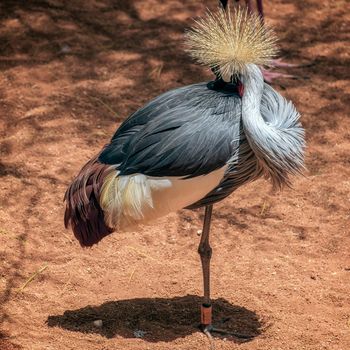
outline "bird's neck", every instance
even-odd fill
[[[264,83],[262,74],[259,68],[254,65],[249,65],[247,69],[247,73],[243,76],[244,93],[242,97],[242,118],[244,130],[251,147],[258,158],[264,161],[264,156],[270,153],[269,144],[265,138],[270,134],[269,128],[266,124],[260,112],[262,96],[263,96]]]
[[[293,172],[293,166],[290,156],[290,151],[286,152],[286,144],[291,146],[295,143],[294,136],[287,128],[281,126],[280,121],[280,115],[281,107],[286,100],[274,101],[271,105],[269,122],[266,122],[261,113],[262,107],[261,105],[264,93],[264,83],[262,74],[259,68],[254,65],[249,65],[243,81],[244,87],[244,94],[242,98],[242,116],[243,128],[250,146],[258,160],[259,168],[272,182],[275,187],[282,187],[283,184],[288,183],[288,173]],[[292,113],[289,117],[293,118]]]
[[[260,111],[261,100],[263,95],[264,83],[262,74],[259,68],[254,65],[248,66],[248,71],[243,81],[244,91],[242,98],[242,112],[244,115],[244,119],[248,120],[248,122],[256,121],[260,121],[262,118]],[[257,124],[253,124],[253,126]]]

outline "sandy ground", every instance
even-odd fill
[[[143,0],[117,1],[107,0],[69,1],[51,0],[15,1],[3,0],[0,4],[0,98],[1,141],[0,176],[0,294],[1,302],[0,349],[84,349],[89,350],[136,349],[208,349],[208,339],[197,329],[202,288],[201,270],[197,250],[203,212],[180,211],[139,232],[111,235],[94,248],[83,250],[63,225],[63,195],[68,184],[83,164],[104,145],[124,118],[151,98],[171,88],[210,79],[209,73],[193,64],[181,48],[183,31],[192,17],[203,13],[206,6],[215,7],[216,1]],[[252,339],[246,342],[231,338],[214,340],[216,349],[267,350],[350,349],[350,166],[349,5],[348,1],[288,0],[265,1],[267,21],[274,26],[280,37],[281,54],[287,62],[305,65],[288,71],[299,79],[282,79],[273,85],[287,97],[293,100],[302,115],[308,142],[306,176],[295,179],[295,187],[273,194],[270,184],[262,180],[241,189],[214,208],[213,231],[212,290],[216,321],[222,320],[226,328],[250,335]],[[94,326],[93,320],[103,320],[102,327]]]

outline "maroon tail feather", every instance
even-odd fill
[[[91,246],[97,243],[103,238],[114,231],[105,224],[103,211],[100,206],[99,201],[100,193],[104,178],[112,171],[116,171],[110,165],[102,164],[98,161],[98,155],[92,159],[83,167],[78,175],[73,181],[66,191],[64,198],[66,205],[64,220],[65,227],[71,226],[75,236],[83,247]]]

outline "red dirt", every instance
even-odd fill
[[[209,73],[193,64],[181,48],[182,33],[192,17],[201,14],[206,6],[215,6],[216,1],[145,0],[131,1],[94,0],[69,2],[57,0],[15,1],[3,0],[0,5],[0,81],[1,159],[0,164],[1,324],[0,349],[17,349],[194,349],[208,349],[208,340],[197,328],[202,282],[197,247],[203,211],[174,213],[140,232],[113,234],[94,248],[83,250],[63,226],[63,195],[67,186],[80,167],[107,142],[120,121],[151,98],[171,88],[210,79]],[[303,0],[265,1],[267,21],[274,25],[280,37],[281,53],[286,61],[306,65],[288,70],[300,79],[284,79],[274,86],[298,106],[307,134],[307,176],[295,179],[295,188],[272,194],[270,185],[262,180],[245,187],[214,208],[213,233],[212,290],[216,319],[228,318],[225,327],[254,336],[252,340],[243,343],[233,339],[215,339],[216,349],[344,349],[350,349],[350,206],[349,39],[349,3],[345,0],[333,1]],[[20,290],[31,275],[47,265],[46,269]],[[100,329],[91,323],[98,318],[104,321]],[[142,339],[134,337],[137,330],[146,331]]]

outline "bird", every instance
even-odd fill
[[[205,208],[203,224],[198,250],[202,267],[204,291],[203,302],[200,308],[200,325],[204,333],[211,339],[213,332],[224,332],[212,324],[212,305],[210,295],[210,262],[212,251],[209,241],[213,205],[231,195],[236,189],[259,178],[269,179],[275,189],[291,186],[291,177],[303,173],[305,141],[304,130],[300,122],[300,115],[294,105],[265,82],[260,66],[268,64],[277,53],[276,37],[272,29],[266,26],[259,16],[243,8],[224,9],[222,6],[212,12],[208,10],[185,32],[185,49],[196,62],[209,68],[216,74],[213,80],[180,87],[161,94],[130,115],[120,126],[106,145],[85,164],[69,186],[64,197],[66,204],[64,222],[66,227],[71,226],[75,236],[83,247],[90,247],[112,233],[141,229],[144,224],[151,224],[158,218],[180,209]]]

